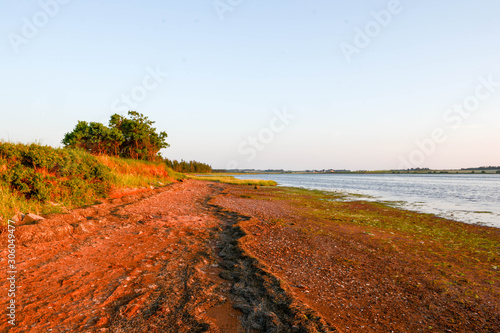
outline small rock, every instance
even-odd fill
[[[36,222],[44,219],[43,217],[30,213],[26,214],[22,220],[22,224],[32,224],[36,223]]]
[[[17,214],[13,216],[8,220],[14,221],[12,222],[18,223],[22,221],[25,215],[23,214]]]

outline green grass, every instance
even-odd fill
[[[6,223],[8,219],[13,216],[17,212],[33,212],[39,214],[43,214],[61,212],[61,208],[58,206],[54,206],[49,203],[45,203],[38,201],[32,201],[28,200],[23,196],[18,194],[3,186],[0,186],[0,225]]]
[[[222,183],[238,185],[264,186],[275,186],[278,184],[274,181],[270,180],[246,179],[237,179],[231,176],[196,176],[188,175],[187,177],[190,179],[218,182]]]

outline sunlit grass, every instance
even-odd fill
[[[185,178],[185,175],[174,171],[167,167],[164,163],[156,162],[141,161],[132,159],[126,159],[104,156],[97,157],[99,161],[110,168],[114,178],[113,182],[116,187],[121,188],[136,188],[140,187],[165,185],[173,182],[173,181]]]
[[[200,180],[207,181],[211,181],[229,184],[240,185],[265,186],[275,186],[278,184],[274,181],[270,180],[246,179],[238,179],[231,176],[196,176],[188,175],[187,177],[190,179]]]

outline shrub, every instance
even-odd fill
[[[0,143],[0,156],[1,164],[5,166],[0,172],[0,178],[5,186],[30,200],[46,201],[50,200],[57,201],[69,201],[69,203],[91,201],[93,196],[106,196],[111,189],[113,178],[109,169],[93,156],[83,151],[64,149],[55,149],[51,147],[33,144],[29,145],[5,143]]]

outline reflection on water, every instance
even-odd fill
[[[478,175],[446,174],[433,175],[407,174],[278,174],[260,174],[258,175],[239,175],[234,177],[242,179],[254,178],[275,180],[282,186],[304,187],[304,188],[346,192],[361,195],[363,200],[391,201],[393,205],[401,208],[433,214],[451,219],[468,223],[477,223],[491,226],[500,227],[500,175]],[[361,199],[358,197],[351,197],[351,199]]]

